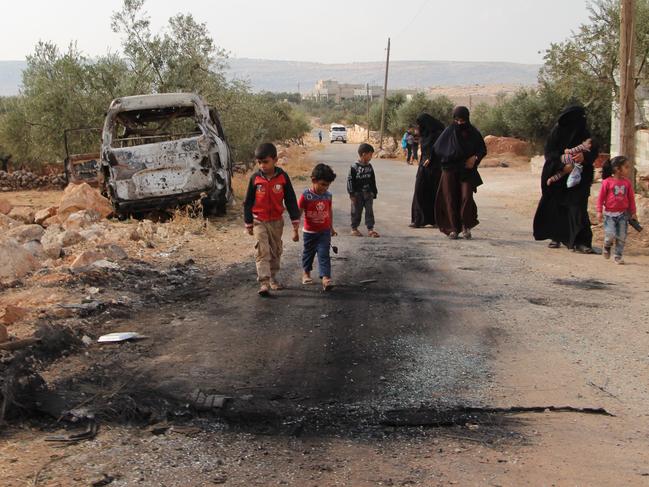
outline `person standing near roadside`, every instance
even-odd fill
[[[361,222],[363,211],[365,211],[365,223],[368,230],[368,236],[378,238],[379,234],[374,229],[375,222],[373,208],[373,201],[378,195],[374,170],[370,162],[374,153],[374,149],[370,144],[362,143],[358,149],[358,153],[359,157],[358,161],[351,166],[347,182],[347,190],[350,197],[351,205],[351,236],[362,236],[362,233],[357,229]]]
[[[401,141],[401,147],[404,153],[405,156],[406,154],[407,161],[408,163],[408,146],[407,141],[408,135],[408,131],[405,131],[403,135]]]
[[[284,226],[283,213],[286,205],[293,227],[292,241],[299,241],[298,229],[300,218],[300,211],[297,204],[297,199],[289,177],[281,168],[276,167],[277,159],[277,148],[271,143],[263,143],[255,150],[255,158],[260,169],[251,176],[243,205],[245,226],[249,235],[254,235],[256,241],[255,245],[256,253],[256,268],[260,286],[258,294],[262,296],[268,296],[270,290],[281,290],[284,286],[277,280],[283,248],[282,235]]]
[[[434,144],[444,129],[444,125],[439,121],[427,113],[422,113],[417,119],[417,129],[420,134],[421,154],[416,179],[411,211],[411,228],[419,228],[429,225],[435,226],[435,200],[441,175],[441,167],[439,159],[434,149]]]
[[[435,152],[440,159],[442,171],[439,188],[435,203],[435,219],[440,231],[444,233],[451,239],[457,239],[460,233],[466,239],[472,238],[471,229],[479,224],[477,206],[472,195],[483,182],[478,172],[478,167],[482,159],[486,156],[487,150],[481,133],[470,122],[470,113],[467,107],[460,106],[453,109],[453,123],[443,131],[435,143],[434,148]]]
[[[415,144],[415,137],[413,128],[412,127],[407,130],[405,137],[406,141],[407,156],[406,160],[409,165],[416,159],[414,150]]]

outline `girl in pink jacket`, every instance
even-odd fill
[[[631,182],[628,177],[631,169],[627,158],[623,156],[618,156],[605,162],[602,169],[602,184],[597,202],[597,214],[599,223],[604,222],[605,237],[603,254],[606,259],[610,258],[612,245],[615,239],[615,252],[614,261],[618,264],[624,264],[623,253],[626,238],[629,219],[637,219],[634,190]]]

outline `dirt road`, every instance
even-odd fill
[[[165,414],[175,423],[186,422],[199,429],[190,437],[164,428],[161,434],[114,424],[89,443],[70,447],[42,470],[42,485],[84,485],[105,473],[115,477],[113,485],[292,485],[296,486],[451,485],[649,485],[648,389],[649,355],[647,256],[629,255],[624,267],[596,257],[549,249],[531,239],[530,223],[537,192],[537,179],[520,169],[485,169],[478,197],[481,223],[471,241],[450,241],[436,230],[407,228],[415,168],[393,161],[374,161],[380,193],[375,206],[379,239],[348,237],[349,205],[344,191],[347,168],[354,159],[355,145],[332,145],[315,157],[332,165],[339,176],[333,187],[338,253],[333,262],[336,291],[324,295],[317,286],[300,286],[299,244],[286,242],[283,278],[289,288],[267,299],[257,297],[252,261],[234,265],[226,272],[208,276],[173,304],[146,308],[136,315],[111,320],[111,331],[136,329],[151,339],[114,347],[91,347],[85,355],[72,356],[56,364],[59,370],[70,370],[68,389],[101,376],[103,388],[126,387],[138,392],[129,407],[135,413]],[[2,464],[9,485],[22,485],[27,478],[14,473],[39,470],[39,463],[29,464],[24,432],[12,431],[0,451],[18,469]],[[492,409],[514,407],[604,408],[614,416],[573,412],[510,413]],[[116,392],[111,406],[115,411],[128,409]],[[195,406],[209,411],[197,416]],[[252,245],[243,235],[240,245]],[[307,182],[293,182],[298,190]]]

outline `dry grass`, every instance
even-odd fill
[[[279,159],[278,166],[287,172],[296,187],[295,181],[308,181],[311,172],[315,164],[315,161],[310,150],[305,147],[297,146],[289,147],[278,147],[278,151]],[[239,202],[244,199],[248,184],[252,171],[245,173],[236,173],[233,179],[233,190],[236,198]]]

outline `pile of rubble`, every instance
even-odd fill
[[[42,189],[61,189],[65,187],[66,183],[66,179],[64,174],[59,174],[39,175],[26,170],[18,170],[11,172],[7,172],[0,170],[0,191],[4,192],[21,190]]]
[[[7,280],[18,279],[39,268],[50,264],[66,255],[64,249],[83,242],[97,243],[95,249],[82,251],[70,266],[71,270],[79,269],[103,261],[106,266],[110,265],[110,261],[124,259],[128,256],[122,249],[112,242],[123,236],[112,233],[106,219],[112,212],[112,207],[109,201],[85,183],[80,185],[71,185],[66,188],[59,205],[38,211],[26,206],[13,206],[5,200],[0,200],[0,279]]]

